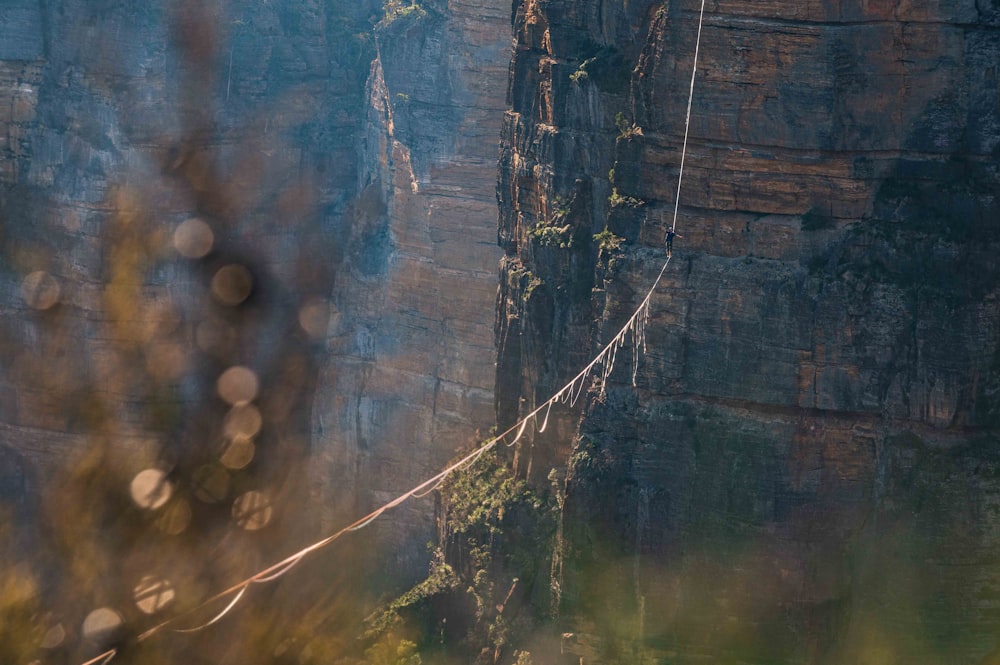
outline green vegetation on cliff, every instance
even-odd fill
[[[550,490],[538,491],[514,476],[500,452],[491,450],[467,470],[453,475],[440,489],[440,538],[428,577],[399,597],[389,601],[369,619],[368,639],[399,639],[399,635],[413,641],[425,662],[525,664],[531,662],[525,646],[544,629],[549,610],[549,584],[557,515],[556,501]]]

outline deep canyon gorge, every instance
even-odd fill
[[[599,0],[260,0],[133,2],[118,0],[4,0],[0,19],[0,663],[173,663],[516,664],[677,663],[1000,664],[1000,81],[1000,4],[995,0],[715,0],[699,1]],[[267,567],[386,504],[546,403],[613,339],[654,286],[640,335],[630,335],[611,372],[589,375],[577,402],[547,408],[512,446],[499,445],[440,485],[279,571]],[[248,586],[225,618],[213,595],[264,569],[282,578]],[[662,240],[676,213],[678,238],[668,265]],[[695,46],[699,65],[688,110]],[[687,130],[683,186],[676,189]]]

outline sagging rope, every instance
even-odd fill
[[[155,625],[138,636],[135,642],[141,642],[164,630],[180,633],[199,632],[216,623],[236,607],[250,586],[272,582],[284,575],[309,555],[328,546],[347,533],[360,530],[373,522],[386,512],[412,498],[421,498],[433,492],[452,474],[473,464],[488,451],[516,431],[516,436],[505,444],[512,447],[522,438],[528,426],[545,409],[545,414],[541,427],[535,431],[543,432],[547,426],[550,410],[555,403],[567,404],[573,408],[585,390],[586,380],[598,365],[602,365],[601,388],[602,394],[613,370],[618,351],[631,333],[633,344],[633,362],[632,385],[636,383],[639,348],[645,351],[645,327],[648,320],[651,300],[671,260],[669,254],[658,275],[641,303],[620,330],[595,358],[555,394],[509,428],[434,476],[331,535],[304,548],[274,564],[214,595],[194,608]],[[685,126],[671,230],[676,229],[686,152],[705,5],[705,0],[701,0],[696,41],[685,121]],[[224,609],[208,621],[190,628],[173,628],[176,623],[233,595]],[[80,665],[107,665],[117,654],[117,648],[112,648]]]
[[[373,522],[386,512],[412,498],[422,498],[436,489],[452,474],[472,465],[488,451],[512,434],[517,434],[504,444],[512,447],[523,437],[529,424],[545,409],[546,413],[540,432],[547,424],[549,411],[553,405],[560,403],[574,406],[583,392],[587,378],[598,365],[602,365],[602,391],[613,369],[617,351],[631,334],[635,345],[640,345],[639,332],[644,329],[652,296],[670,262],[669,256],[641,304],[619,331],[592,361],[555,394],[502,433],[491,439],[439,473],[333,534],[302,549],[203,601],[199,606],[155,625],[138,636],[135,642],[141,642],[164,630],[180,633],[198,632],[215,624],[235,608],[251,585],[271,582],[283,576],[309,555],[326,547],[347,533],[360,530]],[[177,628],[173,626],[185,618],[230,597],[233,597],[222,610],[204,623],[188,628]],[[81,665],[104,665],[114,657],[116,651],[112,649]]]

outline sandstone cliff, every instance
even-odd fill
[[[333,301],[339,314],[330,329],[329,356],[315,404],[318,460],[314,467],[322,505],[348,505],[351,519],[382,504],[434,474],[460,448],[468,445],[492,423],[493,393],[492,314],[496,298],[495,189],[497,147],[509,56],[509,16],[502,2],[429,2],[410,8],[391,9],[375,28],[376,53],[367,82],[367,114],[359,172],[360,199],[356,203],[343,265],[337,272]],[[373,526],[395,574],[410,580],[426,571],[425,543],[434,536],[433,505],[410,505]]]
[[[717,3],[708,3],[678,230],[684,236],[654,300],[634,389],[629,368],[618,368],[604,398],[593,396],[581,420],[563,419],[578,432],[568,466],[553,577],[568,652],[589,662],[978,662],[997,645],[991,617],[995,601],[996,405],[1000,215],[997,205],[1000,111],[996,73],[1000,11],[980,3],[918,7],[903,3]],[[501,245],[505,248],[498,327],[498,416],[503,426],[545,399],[615,332],[641,299],[663,264],[662,235],[671,221],[697,19],[697,4],[539,2],[516,2],[510,108],[504,120],[499,188]],[[548,468],[565,428],[522,447],[522,472]]]
[[[0,332],[0,495],[5,521],[0,560],[0,594],[5,600],[10,564],[36,557],[33,580],[57,572],[31,599],[56,615],[29,628],[69,631],[55,652],[73,659],[95,646],[77,638],[83,615],[106,603],[137,625],[132,589],[154,567],[176,586],[179,605],[189,607],[199,596],[410,488],[488,428],[493,418],[492,320],[496,289],[496,156],[510,51],[509,12],[498,2],[359,3],[152,3],[17,0],[0,9],[0,236],[3,321]],[[318,637],[297,634],[336,615],[338,585],[365,570],[335,563],[295,607],[325,607],[300,624],[270,607],[252,631],[287,636],[282,651],[314,659],[362,618],[357,611]],[[433,503],[403,510],[370,535],[386,555],[378,579],[410,579],[426,569],[425,542],[433,536]],[[130,483],[144,467],[163,471],[171,499],[146,511],[129,500]],[[258,391],[230,406],[218,380],[234,365],[251,369]],[[246,663],[257,656],[252,639],[230,649],[225,634],[191,646]],[[83,553],[76,565],[61,554],[74,541]],[[336,562],[352,561],[349,546]]]
[[[382,3],[267,2],[135,4],[78,0],[8,0],[0,10],[0,432],[0,599],[11,622],[0,624],[0,661],[29,662],[44,642],[50,659],[78,662],[96,648],[81,637],[81,618],[100,604],[119,608],[130,626],[144,625],[133,598],[153,568],[176,582],[181,610],[288,547],[365,511],[429,475],[494,418],[504,428],[564,384],[632,312],[663,264],[662,235],[671,218],[697,16],[694,2],[514,1]],[[1000,308],[997,297],[1000,10],[986,2],[719,2],[708,4],[678,232],[684,236],[655,296],[634,386],[627,357],[581,410],[555,408],[548,429],[514,451],[515,478],[496,460],[445,489],[438,526],[444,552],[419,594],[427,652],[445,656],[452,641],[483,662],[573,662],[989,663],[994,652]],[[337,594],[344,577],[358,576],[346,554],[254,606],[261,621],[218,626],[204,641],[166,643],[118,659],[327,662],[350,650],[362,598]],[[414,504],[374,525],[388,584],[416,576],[433,523],[429,506]],[[248,365],[259,379],[257,421],[238,395],[231,410],[215,382],[231,365]],[[127,491],[138,470],[153,466],[167,473],[174,495],[155,510],[135,506]],[[174,229],[195,216],[215,233],[213,251],[199,260],[197,232],[177,245]],[[494,194],[499,204],[500,299],[494,293]],[[496,376],[488,325],[496,301]],[[280,614],[290,598],[317,611]]]
[[[257,327],[235,345],[224,334],[224,351],[251,364],[258,349],[287,327],[296,328],[296,308],[310,297],[325,297],[332,286],[329,265],[339,259],[333,231],[356,193],[358,116],[368,53],[364,28],[370,7],[359,2],[350,12],[332,12],[313,2],[293,10],[236,3],[227,10],[182,4],[142,8],[86,3],[11,2],[4,10],[2,179],[4,351],[2,422],[23,429],[5,436],[5,444],[22,449],[45,477],[63,461],[66,447],[44,437],[89,432],[85,404],[75,398],[94,389],[126,430],[141,434],[143,413],[151,403],[108,375],[124,348],[136,352],[153,380],[182,392],[165,400],[196,408],[203,388],[178,379],[202,368],[211,336],[206,329],[197,345],[194,329],[209,315],[201,287],[224,262],[241,261],[259,274],[249,308],[261,315]],[[185,218],[202,216],[214,231],[213,253],[200,265],[176,253],[174,231]],[[157,370],[153,341],[179,351],[168,369]],[[218,332],[242,321],[217,316]],[[43,271],[34,284],[24,276]]]
[[[6,3],[0,11],[0,352],[0,536],[1,661],[82,662],[101,642],[85,639],[84,617],[100,606],[114,607],[133,631],[148,622],[134,597],[152,573],[173,586],[169,596],[181,607],[317,532],[319,521],[304,506],[303,461],[310,448],[311,407],[335,266],[342,254],[337,233],[358,190],[358,146],[364,118],[364,81],[373,52],[368,30],[381,4],[363,1],[344,8],[323,3],[133,3],[30,0]],[[251,663],[261,645],[223,637],[160,646],[159,657],[187,660],[193,650]],[[166,480],[164,502],[137,492],[144,468]],[[250,368],[241,381],[225,390],[219,380],[234,366]],[[255,533],[269,525],[273,539]]]

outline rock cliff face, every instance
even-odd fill
[[[153,556],[137,540],[189,548],[180,559],[203,561],[201,572],[162,569],[188,581],[234,574],[336,526],[420,481],[489,427],[493,418],[492,318],[496,300],[496,156],[510,51],[509,10],[499,2],[357,3],[304,2],[154,3],[18,0],[0,7],[0,372],[0,597],[11,561],[79,539],[86,563],[42,590],[42,605],[57,606],[68,623],[100,601],[132,606],[130,589]],[[398,514],[375,538],[395,561],[384,568],[409,579],[426,569],[424,543],[434,535],[432,503]],[[128,502],[129,480],[147,466],[163,469],[176,492],[162,512],[179,519],[164,525]],[[260,387],[251,413],[227,406],[216,381],[234,364],[253,369]],[[234,501],[248,490],[264,492],[273,539],[253,540]],[[76,584],[79,597],[53,599],[64,586]],[[110,523],[103,532],[93,524],[100,514]],[[196,545],[189,522],[207,539]]]
[[[334,274],[352,246],[360,180],[371,180],[361,145],[367,129],[365,82],[374,53],[370,26],[382,13],[381,2],[335,3],[128,3],[30,0],[0,7],[0,496],[0,614],[10,619],[9,573],[36,582],[31,600],[66,628],[65,661],[82,660],[88,647],[77,633],[84,616],[102,602],[135,613],[131,589],[153,568],[176,585],[182,605],[212,587],[319,533],[319,510],[303,510],[307,454],[314,450],[311,411],[329,319],[337,320]],[[165,508],[144,512],[129,499],[130,480],[148,466],[163,469],[174,491]],[[216,381],[232,365],[247,365],[259,379],[254,411],[227,407]],[[4,624],[0,661],[33,660],[38,641],[33,633],[12,634]],[[175,236],[180,223],[198,217],[215,237],[200,251],[200,236]],[[253,662],[255,645],[224,647],[225,659]],[[240,514],[240,496],[257,502],[262,523]],[[255,539],[252,530],[270,521],[272,539]],[[493,294],[479,303],[482,320],[490,319]],[[28,561],[34,576],[11,564]]]
[[[195,345],[195,329],[205,315],[201,274],[174,251],[173,229],[187,217],[202,216],[214,230],[215,243],[204,267],[211,277],[222,261],[242,260],[259,273],[251,308],[263,317],[249,337],[227,347],[248,364],[259,360],[254,345],[272,343],[283,327],[297,328],[295,307],[308,296],[327,296],[331,271],[323,266],[337,259],[330,231],[356,193],[358,117],[368,54],[363,29],[374,4],[358,3],[349,11],[330,11],[319,2],[290,7],[235,2],[224,11],[198,5],[131,7],[121,3],[31,1],[8,3],[3,10],[0,125],[4,333],[2,422],[14,429],[4,439],[27,454],[43,476],[51,477],[78,433],[90,432],[88,393],[95,392],[128,435],[142,436],[144,409],[160,402],[192,407],[206,397],[202,386],[180,380],[181,374],[198,374],[209,346],[207,329]],[[157,387],[143,396],[112,365],[137,360]]]
[[[580,420],[567,413],[560,433],[540,435],[519,452],[523,473],[547,467],[566,430],[579,432],[568,465],[553,585],[564,610],[565,651],[588,662],[928,662],[978,662],[996,646],[993,621],[996,530],[998,288],[1000,103],[996,75],[1000,10],[982,3],[957,4],[708,2],[677,231],[683,235],[654,300],[633,389],[630,368],[618,368],[603,398],[593,395]],[[503,127],[499,192],[503,263],[498,328],[498,416],[503,426],[547,397],[613,334],[640,302],[665,261],[661,239],[672,218],[697,20],[697,3],[601,3],[516,1],[510,105]]]
[[[200,214],[214,227],[216,253],[207,261],[211,271],[217,258],[240,256],[262,274],[255,292],[262,302],[285,290],[285,297],[325,296],[330,288],[329,271],[316,268],[338,257],[311,254],[333,247],[330,230],[356,192],[358,118],[367,60],[362,27],[373,6],[358,2],[349,12],[329,12],[316,2],[292,9],[236,2],[225,12],[199,6],[128,7],[121,3],[45,2],[10,2],[4,9],[0,119],[2,167],[4,353],[2,423],[27,429],[5,437],[27,452],[45,475],[51,475],[65,448],[44,437],[89,430],[70,405],[90,385],[134,431],[143,426],[127,419],[149,405],[104,374],[114,356],[137,333],[143,345],[155,336],[125,325],[168,329],[160,341],[195,349],[193,328],[205,313],[196,294],[201,276],[174,251],[173,230],[183,219]],[[127,250],[137,252],[134,275],[137,311],[115,311],[115,262]],[[136,247],[121,247],[125,234],[116,224],[140,227]],[[260,329],[261,343],[287,322],[270,321]],[[194,358],[180,359],[176,374],[195,369]],[[182,385],[181,403],[201,399]],[[33,283],[23,278],[34,270],[47,273]],[[260,293],[265,275],[274,278],[266,295]],[[250,347],[241,350],[245,361],[255,352]],[[292,303],[277,303],[266,316]],[[38,431],[39,446],[29,443]]]
[[[152,567],[175,580],[182,609],[299,541],[385,501],[430,475],[495,418],[502,429],[564,385],[634,310],[663,265],[662,233],[671,223],[697,21],[696,2],[558,0],[382,2],[129,3],[110,0],[6,0],[0,8],[0,509],[0,600],[9,601],[10,564],[37,551],[38,605],[22,613],[69,629],[50,656],[79,663],[95,646],[76,638],[81,617],[99,604],[134,608],[133,591]],[[549,427],[515,450],[514,466],[531,491],[494,468],[449,492],[464,532],[441,522],[445,549],[490,574],[519,564],[532,578],[503,582],[479,575],[461,621],[433,625],[435,639],[465,639],[475,614],[494,619],[482,662],[514,661],[509,635],[531,633],[531,606],[551,609],[555,626],[516,645],[552,662],[974,663],[995,660],[1000,478],[1000,202],[1000,8],[988,0],[944,3],[716,0],[706,15],[675,254],[653,299],[639,367],[620,366],[581,409],[554,409]],[[328,660],[360,618],[324,596],[334,608],[320,617],[291,614],[191,646],[160,644],[165,661]],[[434,525],[429,507],[414,504],[375,524],[390,584],[417,575]],[[128,495],[137,470],[163,469],[175,494],[154,511]],[[216,383],[235,364],[254,370],[260,392]],[[35,659],[7,637],[18,630],[0,620],[0,662]],[[454,546],[462,533],[475,533],[476,547]],[[498,298],[493,266],[502,251]],[[268,539],[254,535],[274,515]]]
[[[452,0],[391,9],[375,29],[376,52],[367,83],[368,105],[359,180],[362,193],[356,205],[343,267],[337,272],[334,300],[338,314],[330,329],[330,356],[316,401],[319,463],[314,467],[322,504],[349,507],[340,517],[362,515],[435,474],[448,460],[489,428],[493,418],[493,360],[492,317],[496,295],[496,157],[510,49],[509,14],[503,1],[461,2]],[[425,544],[434,535],[433,508],[424,503],[390,515],[374,527],[397,574],[411,579],[427,570]]]

